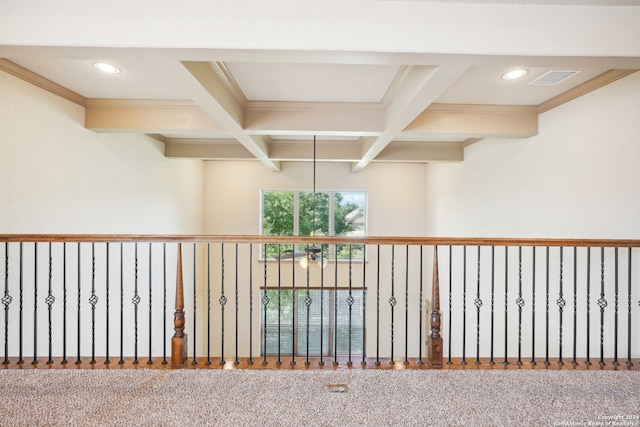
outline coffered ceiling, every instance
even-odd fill
[[[218,160],[256,159],[272,170],[279,170],[283,161],[309,161],[312,157],[312,138],[318,136],[318,161],[350,162],[355,173],[373,162],[415,162],[464,161],[464,147],[485,138],[527,138],[538,133],[538,115],[640,69],[640,7],[636,1],[461,1],[449,3],[389,0],[302,1],[278,0],[269,7],[256,1],[220,2],[187,1],[179,11],[168,1],[115,1],[93,10],[80,1],[50,2],[37,10],[38,0],[25,0],[19,5],[0,5],[0,64],[0,68],[85,107],[85,127],[98,132],[146,133],[164,143],[166,157]],[[117,66],[121,73],[110,75],[99,72],[92,64],[101,61]],[[519,67],[528,73],[518,80],[503,80],[503,74]],[[538,83],[540,77],[570,76],[566,80]]]

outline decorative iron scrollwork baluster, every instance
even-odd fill
[[[532,342],[531,359],[530,363],[534,366],[538,364],[535,358],[535,329],[536,323],[535,319],[536,305],[535,307],[536,297],[536,248],[534,245],[532,248]]]
[[[587,262],[586,297],[586,356],[585,365],[591,365],[590,354],[590,295],[591,273],[591,248],[587,246]]]
[[[452,260],[453,256],[452,251],[452,245],[449,245],[448,275],[449,279],[448,305],[449,307],[449,315],[448,346],[448,359],[446,363],[450,365],[453,363],[451,358],[452,352],[452,326],[453,322],[452,313],[452,288],[453,284],[452,273]]]
[[[601,288],[600,297],[597,302],[597,303],[600,308],[600,357],[599,364],[602,366],[606,364],[604,360],[604,312],[606,307],[608,306],[608,302],[605,298],[605,266],[604,247],[601,247]]]
[[[480,297],[481,273],[481,246],[477,246],[477,280],[476,299],[474,300],[474,304],[476,307],[477,318],[476,321],[476,359],[474,363],[477,365],[481,364],[479,354],[480,356],[480,309],[483,303]]]
[[[5,308],[5,328],[4,351],[4,355],[3,364],[6,365],[10,363],[8,356],[9,350],[8,340],[9,330],[9,307],[12,301],[12,298],[9,293],[9,243],[5,241],[5,284],[4,293],[3,297],[1,301]]]
[[[131,301],[134,307],[134,359],[133,364],[139,364],[138,353],[138,307],[141,299],[138,293],[138,270],[139,266],[138,249],[138,242],[135,242],[134,248],[134,296]]]
[[[53,243],[49,242],[49,258],[48,293],[45,301],[48,306],[48,356],[47,364],[53,364],[52,349],[52,306],[55,301],[55,298],[52,293],[53,262],[52,248],[52,244]]]
[[[223,366],[226,362],[224,358],[225,352],[224,348],[225,340],[225,306],[227,302],[227,298],[225,295],[225,253],[224,242],[221,245],[221,295],[219,299],[219,303],[221,307],[221,358],[219,364]]]
[[[523,279],[522,270],[522,247],[518,247],[518,298],[516,299],[516,303],[518,307],[518,354],[517,365],[521,365],[523,364],[521,356],[522,348],[522,309],[525,304],[522,294],[522,283]]]
[[[495,313],[495,246],[491,246],[491,322],[490,345],[490,356],[489,365],[495,365],[494,354],[494,335]]]
[[[556,302],[558,306],[559,310],[559,354],[558,365],[564,365],[563,356],[563,316],[564,308],[566,304],[563,294],[564,274],[563,267],[563,247],[559,247],[560,253],[559,276],[559,296]]]
[[[391,245],[391,295],[388,301],[391,309],[391,323],[390,338],[391,350],[390,359],[389,363],[392,365],[395,364],[394,357],[394,322],[395,306],[397,302],[395,295],[395,246]]]
[[[98,301],[98,298],[95,291],[96,273],[95,245],[95,242],[92,242],[92,264],[91,295],[89,301],[91,308],[92,319],[91,324],[91,342],[92,356],[89,364],[96,364],[95,353],[95,308]]]

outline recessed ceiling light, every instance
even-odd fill
[[[507,80],[513,80],[518,79],[526,75],[528,71],[525,69],[514,69],[502,75],[502,79]]]
[[[101,62],[97,62],[93,64],[95,68],[103,72],[110,74],[117,74],[121,72],[119,68],[113,65],[107,63]]]

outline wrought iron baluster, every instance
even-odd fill
[[[334,249],[334,260],[335,264],[334,275],[334,285],[333,304],[334,302],[333,313],[334,318],[333,321],[334,328],[333,335],[333,339],[334,357],[333,366],[338,366],[338,362],[337,358],[338,354],[337,348],[338,334],[338,318],[337,314],[338,310],[337,300],[338,294],[338,246],[339,245],[335,244]]]
[[[379,354],[380,356],[380,245],[377,245],[377,259],[376,290],[376,356],[375,365],[378,366],[381,364]]]
[[[250,365],[254,365],[253,354],[253,243],[250,243],[249,246],[249,304],[249,358],[247,363]]]
[[[23,312],[24,295],[23,282],[23,275],[24,271],[23,266],[23,242],[20,242],[19,247],[19,355],[18,364],[24,364],[23,353]]]
[[[615,260],[614,271],[615,277],[614,284],[615,288],[614,303],[614,356],[613,365],[617,366],[620,364],[618,360],[618,351],[619,311],[619,274],[618,251],[618,246],[615,249]]]
[[[167,280],[166,257],[166,242],[163,242],[163,318],[163,357],[162,364],[164,365],[168,364],[168,361],[166,355],[167,320]]]
[[[66,259],[67,251],[66,246],[66,242],[63,242],[63,278],[62,276],[63,284],[63,327],[62,348],[63,354],[61,363],[64,364],[68,363],[66,350],[67,352],[67,280]]]
[[[509,365],[508,356],[508,289],[509,285],[508,274],[508,256],[509,252],[508,250],[508,246],[505,246],[505,292],[504,296],[505,306],[504,334],[504,359],[502,363],[505,365]]]
[[[367,320],[366,313],[366,263],[365,261],[366,247],[367,246],[363,245],[363,257],[362,261],[363,271],[363,278],[362,282],[363,294],[363,307],[362,314],[363,312],[362,337],[362,360],[361,365],[367,365],[366,358],[366,318]]]
[[[391,365],[395,364],[394,355],[394,312],[395,306],[397,302],[395,298],[395,247],[393,244],[391,247],[391,296],[389,302],[391,309],[391,329],[390,333],[391,345],[390,363]]]
[[[452,286],[453,282],[452,277],[452,247],[453,246],[449,245],[449,261],[448,265],[449,269],[448,271],[449,281],[449,294],[448,298],[449,308],[449,322],[448,345],[448,357],[447,364],[450,365],[453,363],[451,359],[452,349],[452,326],[453,322],[452,315]]]
[[[586,356],[585,365],[591,365],[590,356],[590,298],[591,264],[591,248],[587,246],[587,275],[586,286],[587,290],[586,299]]]
[[[599,364],[602,366],[606,364],[604,361],[604,311],[608,304],[607,300],[605,298],[605,268],[604,247],[601,247],[601,288],[600,297],[597,303],[600,308],[600,357]]]
[[[523,364],[521,356],[522,348],[522,309],[525,303],[525,302],[522,296],[522,283],[523,279],[522,270],[522,248],[520,245],[518,248],[518,297],[516,301],[518,308],[518,354],[517,365],[521,365]]]
[[[81,293],[81,243],[77,241],[77,307],[77,358],[74,364],[78,365],[82,363],[81,358]]]
[[[263,356],[262,365],[268,365],[267,354],[267,310],[269,302],[267,283],[268,272],[267,267],[267,244],[265,243],[263,247],[263,268],[264,290],[263,295],[261,301],[264,307],[263,312],[263,321],[262,330],[264,331],[263,342]]]
[[[530,363],[534,366],[538,364],[535,358],[535,329],[536,323],[535,319],[536,285],[536,248],[534,245],[532,248],[532,342],[531,359]]]
[[[192,366],[198,364],[197,357],[197,348],[196,344],[197,338],[197,299],[197,245],[194,241],[193,246],[193,358],[191,362]]]
[[[306,311],[306,355],[305,366],[308,366],[310,364],[309,359],[309,346],[310,336],[309,338],[310,330],[309,326],[310,318],[310,306],[312,302],[310,295],[310,266],[308,266],[306,270],[306,295],[305,299]],[[309,246],[307,244],[307,251],[309,250]],[[319,255],[322,256],[322,251]]]
[[[348,324],[348,360],[347,364],[350,368],[352,365],[352,308],[354,301],[352,294],[352,246],[350,243],[349,248],[348,273],[348,283],[349,287],[348,292],[347,303],[349,307]]]
[[[405,327],[405,357],[403,361],[404,366],[409,364],[408,357],[408,328],[409,330],[408,324],[409,302],[409,247],[410,246],[406,245],[405,266]]]
[[[550,261],[549,248],[547,245],[546,250],[546,295],[545,299],[546,307],[546,324],[545,343],[546,346],[545,351],[545,358],[544,365],[550,365],[549,356],[549,329],[550,325],[549,320],[550,296],[550,269],[549,265]]]
[[[463,318],[462,327],[463,331],[462,336],[462,356],[461,365],[467,365],[466,356],[466,302],[467,280],[467,246],[463,246],[463,314],[462,312]]]
[[[476,359],[474,363],[477,365],[481,364],[479,356],[480,352],[480,309],[482,305],[482,301],[480,297],[481,271],[481,248],[479,245],[477,248],[477,285],[476,298],[474,301],[474,305],[476,306],[477,316],[476,322],[477,326],[476,331]]]
[[[124,335],[124,283],[123,252],[123,241],[120,244],[120,355],[119,364],[124,364],[124,351],[123,347]]]
[[[628,314],[627,337],[627,348],[628,354],[626,362],[626,366],[633,366],[631,357],[632,341],[632,249],[630,246],[628,249],[628,289],[627,293],[628,299]]]
[[[91,324],[91,342],[92,356],[89,364],[96,364],[95,353],[95,307],[98,301],[98,298],[95,292],[96,270],[95,247],[95,242],[92,242],[92,264],[91,295],[89,301],[91,308],[92,319]]]
[[[281,354],[281,303],[281,290],[282,292],[281,283],[281,245],[282,244],[278,243],[278,282],[277,286],[278,306],[278,323],[277,334],[278,338],[277,353],[277,360],[276,365],[282,365]]]
[[[37,365],[39,361],[38,360],[37,345],[38,341],[37,332],[37,322],[38,300],[38,242],[34,242],[34,310],[33,333],[33,358],[32,365]]]
[[[207,241],[207,358],[205,364],[211,366],[212,362],[210,355],[211,343],[211,284],[211,243]]]
[[[419,254],[420,258],[419,275],[420,273],[419,286],[419,339],[418,344],[419,352],[419,356],[417,364],[422,365],[424,364],[422,356],[422,347],[423,325],[423,247],[421,244]]]
[[[48,293],[45,301],[48,306],[48,356],[47,364],[53,364],[52,351],[52,306],[55,300],[55,298],[52,293],[52,285],[53,263],[52,248],[52,244],[53,243],[49,242],[49,266],[48,289]]]
[[[149,280],[148,284],[149,286],[148,290],[149,294],[148,313],[148,318],[149,324],[148,331],[149,335],[148,340],[148,357],[147,364],[153,364],[154,362],[152,358],[152,299],[153,301],[152,294],[152,244],[153,243],[149,242],[149,251],[148,258],[149,256],[148,265],[149,269],[148,273],[149,275],[148,280]]]
[[[105,315],[106,332],[105,343],[106,347],[104,364],[110,364],[109,338],[110,332],[110,291],[109,287],[110,283],[109,271],[110,269],[110,246],[109,242],[106,242],[106,252],[105,285],[105,302],[106,306]]]
[[[224,358],[225,352],[224,348],[225,340],[225,306],[227,302],[227,298],[225,295],[225,252],[224,243],[221,243],[221,295],[219,299],[219,303],[221,307],[221,358],[219,364],[223,366],[226,362]]]
[[[138,271],[139,267],[138,248],[138,242],[135,242],[134,249],[134,296],[132,299],[132,303],[134,306],[134,359],[133,364],[139,364],[138,353],[138,306],[141,300],[141,299],[138,293]]]
[[[123,241],[120,244],[120,355],[119,364],[124,364],[124,333],[124,271],[123,264],[124,266],[123,257]]]
[[[559,278],[559,296],[556,302],[559,308],[559,354],[558,365],[564,365],[563,356],[563,312],[566,302],[563,296],[563,284],[564,280],[563,273],[564,275],[563,266],[563,247],[559,247],[560,255]]]
[[[9,328],[9,306],[12,300],[12,298],[9,293],[9,243],[5,241],[5,284],[4,295],[1,301],[5,307],[5,334],[4,353],[4,357],[3,364],[6,365],[10,363],[8,356],[9,350],[8,340]]]
[[[489,365],[495,365],[494,354],[494,341],[495,319],[495,246],[491,246],[491,323],[490,346],[490,358]]]
[[[292,358],[290,362],[291,366],[296,364],[295,358],[297,349],[296,342],[296,330],[295,325],[297,324],[296,311],[297,301],[295,287],[295,272],[296,268],[295,261],[295,256],[291,256],[292,268],[292,320],[292,329],[291,333],[292,341]],[[307,248],[306,255],[304,255],[308,257],[308,249],[309,247],[307,243]],[[294,248],[294,254],[295,252],[295,246]],[[307,269],[308,272],[308,266]]]
[[[319,366],[324,366],[324,346],[323,348],[324,340],[324,268],[320,268],[320,355]],[[321,245],[322,250],[321,253],[324,258],[324,244]]]
[[[238,337],[239,309],[239,293],[238,264],[239,260],[238,255],[238,243],[235,243],[235,356],[234,365],[239,365],[238,342]]]
[[[574,283],[573,302],[574,313],[573,314],[573,354],[572,365],[574,366],[578,365],[577,358],[577,247],[574,247],[573,254],[574,259],[573,268]]]

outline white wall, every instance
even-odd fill
[[[84,108],[40,89],[5,73],[0,73],[0,233],[198,233],[202,231],[202,162],[197,160],[169,160],[164,157],[162,144],[145,136],[122,134],[97,134],[84,128]]]
[[[525,140],[484,140],[466,148],[464,162],[453,164],[429,164],[427,174],[428,234],[444,236],[556,237],[563,238],[640,238],[640,170],[638,163],[640,152],[638,137],[640,130],[640,73],[636,73],[540,115],[538,135]]]
[[[316,170],[316,190],[355,190],[366,191],[368,196],[368,234],[379,236],[389,235],[402,236],[424,235],[426,231],[426,216],[427,201],[424,184],[426,180],[426,165],[416,164],[394,164],[372,163],[359,173],[351,173],[349,163],[318,163]],[[281,172],[272,172],[258,162],[205,162],[205,232],[209,234],[260,234],[260,190],[299,189],[311,190],[313,186],[312,162],[283,162]]]
[[[637,164],[640,157],[640,73],[635,73],[612,84],[542,114],[539,123],[539,134],[526,140],[485,140],[466,148],[464,162],[456,164],[430,164],[427,171],[428,231],[429,235],[474,237],[605,238],[640,239],[640,169]],[[520,270],[518,248],[509,248],[509,274],[505,273],[504,247],[496,249],[495,286],[496,361],[503,356],[504,324],[508,324],[509,356],[516,356],[518,337],[518,307],[515,302],[521,285],[524,301],[522,346],[528,362],[532,345],[532,306],[536,303],[536,355],[540,364],[545,350],[545,306],[548,293],[550,317],[549,326],[550,352],[556,362],[560,340],[564,341],[565,364],[570,357],[573,337],[574,286],[577,286],[577,353],[582,359],[586,353],[587,304],[586,299],[587,275],[590,275],[591,359],[597,359],[599,352],[600,309],[596,303],[603,288],[608,305],[604,312],[605,357],[613,357],[613,326],[619,301],[621,357],[627,355],[627,310],[633,310],[632,330],[637,331],[640,326],[638,304],[628,294],[628,249],[621,249],[617,271],[613,248],[605,249],[603,262],[599,248],[591,250],[591,264],[587,263],[587,248],[578,248],[575,259],[572,248],[565,248],[562,263],[559,248],[550,248],[548,283],[545,276],[546,250],[538,247],[534,292],[534,273],[532,263],[532,248],[523,248],[523,261]],[[476,353],[476,308],[473,302],[480,287],[482,335],[480,339],[480,356],[488,356],[492,300],[491,281],[492,269],[490,248],[482,248],[482,265],[477,260],[477,248],[468,248],[466,303],[467,323],[467,358],[472,360]],[[454,261],[449,282],[448,249],[442,248],[440,275],[443,306],[444,335],[448,337],[448,286],[453,288],[453,354],[460,357],[462,350],[463,277],[462,248],[454,248]],[[637,285],[640,278],[640,251],[634,250],[632,260],[632,295],[637,295]],[[563,334],[560,334],[560,311],[556,301],[562,296],[566,301]],[[631,351],[637,356],[640,346],[634,341]],[[508,319],[504,306],[508,304]]]

